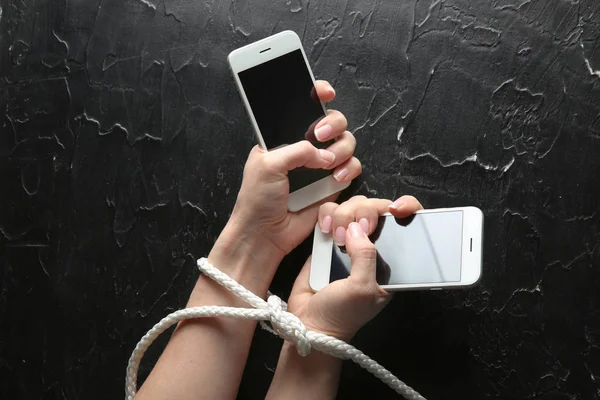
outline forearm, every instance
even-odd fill
[[[201,318],[180,323],[155,367],[138,394],[139,399],[232,399],[236,397],[256,324],[255,322],[224,318]],[[277,250],[263,245],[257,238],[241,237],[234,224],[229,223],[220,237],[208,258],[210,263],[259,296],[264,297],[283,254]],[[197,307],[207,305],[217,305],[243,307],[249,307],[211,279],[203,275],[199,279],[190,297],[187,307]]]
[[[302,399],[334,399],[337,393],[342,361],[333,357],[314,350],[310,355],[303,357],[298,354],[296,348],[292,344],[284,342],[274,377],[268,392],[266,399],[281,399],[285,400]]]

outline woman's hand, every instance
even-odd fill
[[[383,199],[368,199],[363,196],[357,196],[340,205],[328,203],[321,206],[319,220],[320,226],[324,231],[335,232],[336,242],[345,245],[352,262],[351,272],[348,278],[335,281],[315,294],[309,286],[310,258],[306,263],[296,280],[288,301],[288,310],[298,316],[309,330],[315,330],[347,341],[351,339],[362,326],[378,314],[392,297],[378,285],[376,279],[376,249],[367,236],[375,230],[379,216],[388,211],[398,218],[406,218],[424,207],[412,196],[403,196],[393,203]]]
[[[349,181],[361,174],[361,165],[358,159],[353,156],[356,144],[354,136],[346,130],[347,122],[343,114],[337,111],[330,110],[326,116],[316,124],[314,133],[318,141],[325,142],[333,139],[336,141],[326,149],[318,149],[306,140],[267,152],[257,146],[251,151],[245,167],[241,188],[231,217],[209,257],[210,262],[236,279],[244,278],[239,274],[245,274],[258,285],[260,290],[266,289],[281,259],[304,240],[311,232],[317,220],[319,203],[295,213],[288,211],[289,184],[287,172],[300,167],[333,170],[334,177],[339,181]],[[335,91],[326,81],[316,81],[316,91],[320,101],[329,102],[335,98]],[[226,265],[239,264],[239,268],[224,270]],[[322,201],[331,201],[337,198],[336,194]],[[248,271],[239,270],[244,262]],[[259,268],[254,271],[250,270],[254,264]]]
[[[256,147],[251,152],[245,167],[243,182],[232,217],[248,229],[261,236],[286,254],[298,245],[310,234],[316,221],[319,203],[297,213],[288,212],[287,206],[289,193],[288,171],[301,167],[332,169],[334,176],[339,181],[349,181],[361,174],[361,165],[358,159],[353,156],[356,144],[354,136],[346,130],[347,122],[343,114],[338,111],[329,110],[327,116],[317,123],[314,136],[322,143],[333,139],[337,140],[326,149],[319,150],[306,140],[268,152]],[[334,99],[335,93],[327,82],[318,81],[316,86],[318,95],[321,101],[327,102]]]

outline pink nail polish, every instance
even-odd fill
[[[327,150],[321,149],[319,149],[319,151],[321,158],[329,164],[332,164],[335,160],[335,154],[332,152]]]
[[[331,125],[327,124],[326,124],[314,130],[314,133],[316,137],[319,141],[326,141],[330,139],[333,135],[333,129]]]
[[[354,222],[349,225],[349,230],[352,238],[357,238],[361,237],[365,235],[364,231],[359,223]]]
[[[330,216],[325,216],[322,221],[321,224],[321,231],[324,233],[330,233],[332,225],[332,217]]]
[[[370,230],[370,226],[369,222],[366,218],[362,218],[359,220],[359,224],[362,229],[365,233],[368,233]]]
[[[336,93],[335,91],[331,85],[328,85],[328,91],[334,95],[334,97]]]
[[[336,229],[334,237],[334,240],[337,245],[341,246],[345,245],[345,229],[341,226]]]
[[[397,209],[401,208],[405,205],[405,201],[400,198],[393,202],[389,207],[393,209]]]
[[[342,181],[348,174],[348,169],[346,168],[344,168],[338,171],[334,174],[334,178],[338,181]]]

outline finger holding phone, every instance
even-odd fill
[[[351,260],[344,248],[345,229],[351,221],[358,222],[369,235],[377,249],[377,282],[387,291],[412,290],[433,290],[467,288],[476,285],[481,276],[483,241],[483,214],[480,209],[472,206],[424,210],[413,196],[403,196],[392,204],[389,200],[354,198],[341,205],[327,203],[320,209],[319,224],[315,227],[310,278],[310,286],[315,291],[323,289],[330,283],[349,276],[351,267]],[[405,215],[402,210],[418,210],[412,215]]]

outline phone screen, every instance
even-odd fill
[[[392,216],[383,216],[379,218],[377,229],[370,237],[378,250],[376,270],[377,282],[381,285],[460,282],[461,278],[463,223],[463,211],[444,212],[417,214],[405,219],[397,219]],[[348,277],[351,269],[351,261],[344,247],[338,247],[334,242],[333,246],[330,276],[330,282]]]
[[[280,146],[292,144],[305,139],[311,141],[317,148],[325,148],[334,141],[319,143],[314,136],[314,126],[325,116],[323,108],[316,94],[313,82],[301,51],[298,49],[261,64],[239,72],[238,75],[266,146],[269,151]],[[330,170],[300,168],[289,172],[290,193],[332,174]]]

